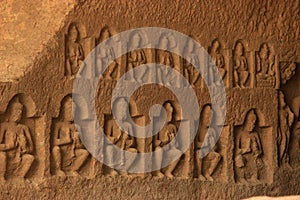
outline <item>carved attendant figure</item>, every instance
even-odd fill
[[[252,182],[257,183],[259,178],[258,175],[258,157],[262,155],[263,152],[260,138],[258,134],[255,130],[256,123],[257,119],[257,116],[254,110],[252,108],[247,114],[245,118],[244,124],[241,131],[237,136],[236,141],[235,164],[237,172],[237,177],[239,182],[243,183],[247,183],[248,179]]]
[[[140,74],[136,74],[132,71],[129,70],[131,70],[136,67],[143,64],[146,64],[146,58],[145,53],[143,49],[137,49],[141,47],[141,36],[139,32],[134,32],[130,39],[131,45],[134,50],[129,52],[128,57],[128,67],[127,72],[128,70],[131,75],[131,77],[139,82],[142,82],[142,79],[146,72],[146,71]]]
[[[172,47],[170,47],[170,43],[169,36],[166,34],[162,34],[159,41],[160,50],[158,50],[157,60],[159,64],[165,65],[168,66],[165,73],[159,68],[158,67],[157,74],[158,81],[159,83],[166,83],[164,84],[170,85],[171,84],[170,81],[165,82],[164,80],[164,76],[169,76],[171,75],[170,71],[175,67],[173,57],[171,52],[170,52],[166,50]],[[169,80],[173,81],[173,77],[170,77]],[[171,70],[170,68],[171,66]]]
[[[183,72],[184,76],[190,83],[194,88],[196,83],[200,77],[200,73],[197,72],[197,71],[191,63],[193,63],[196,65],[194,66],[199,66],[199,59],[197,54],[195,54],[195,48],[193,43],[192,40],[189,39],[187,42],[187,46],[186,51],[188,55],[191,58],[191,62],[187,62],[184,58],[183,67]]]
[[[127,101],[123,98],[119,98],[114,104],[114,108],[117,112],[115,116],[115,120],[109,122],[112,122],[107,124],[107,137],[113,145],[115,145],[121,149],[132,153],[136,153],[137,151],[135,142],[134,137],[133,137],[127,133],[133,133],[133,129],[131,124],[126,121],[131,117],[127,115],[126,109]],[[118,165],[120,166],[125,165],[125,170],[129,169],[135,161],[135,157],[133,157],[125,158],[124,154],[118,155],[115,153],[112,145],[108,145],[106,149],[107,152],[106,157],[111,165],[111,167],[117,166]],[[112,169],[111,168],[109,174],[113,176],[119,174],[116,170]],[[123,126],[122,125],[123,130],[121,130],[115,121],[116,120],[120,122],[121,122]],[[127,172],[125,172],[126,176]]]
[[[67,97],[63,102],[60,115],[60,120],[56,123],[53,134],[53,144],[52,155],[53,155],[56,172],[57,175],[61,176],[65,176],[65,172],[66,170],[70,171],[71,175],[77,176],[79,175],[77,171],[84,163],[89,155],[88,151],[84,149],[84,147],[81,142],[73,120],[72,106],[72,102],[71,97]]]
[[[194,152],[195,158],[195,163],[196,175],[198,179],[203,181],[206,180],[213,181],[212,175],[221,159],[220,155],[217,151],[217,138],[216,133],[214,129],[210,127],[211,121],[212,117],[213,119],[213,114],[212,109],[210,105],[205,105],[201,114],[201,122],[198,133],[195,140],[195,154]],[[203,163],[201,162],[205,162],[208,165],[207,169],[203,170]],[[203,138],[205,134],[207,134],[206,139],[203,143]],[[205,156],[204,158],[202,157]]]
[[[244,47],[241,41],[237,41],[237,42],[234,49],[234,55],[233,59],[234,65],[234,78],[235,86],[238,87],[244,88],[249,76],[247,60],[245,56],[244,55]]]
[[[33,144],[30,131],[28,127],[20,123],[22,117],[24,106],[18,102],[14,102],[11,106],[8,121],[1,124],[0,127],[0,157],[1,161],[0,164],[0,178],[3,182],[5,180],[5,176],[7,171],[12,171],[14,174],[24,178],[29,170],[34,160],[34,156],[32,155],[33,149]]]
[[[177,148],[177,146],[176,142],[174,142],[167,147],[165,147],[167,145],[173,140],[177,131],[177,127],[172,123],[174,109],[171,103],[168,102],[164,104],[164,108],[166,109],[167,113],[166,124],[159,133],[154,136],[154,149],[156,150],[160,149],[164,147],[164,148],[161,155],[159,157],[155,158],[155,162],[157,163],[160,168],[162,165],[163,160],[166,160],[175,156],[181,153]],[[174,177],[173,172],[177,165],[179,161],[179,159],[177,159],[168,166],[166,168],[164,174],[160,171],[162,170],[157,170],[154,175],[156,176],[163,177],[164,175],[170,178]]]
[[[118,64],[115,60],[111,59],[115,56],[113,50],[109,45],[110,44],[105,43],[104,47],[100,49],[101,48],[97,48],[97,53],[96,58],[97,62],[96,71],[96,75],[99,76],[103,73],[104,73],[104,67],[107,66],[107,71],[105,74],[105,78],[108,79],[112,79],[112,75],[115,70],[117,70]],[[99,45],[102,41],[103,42],[111,37],[111,34],[107,26],[106,26],[101,30],[98,43]],[[116,78],[118,79],[120,75],[118,70]],[[109,65],[109,62],[111,61],[113,62]]]
[[[256,62],[258,75],[261,79],[267,79],[275,76],[274,62],[271,60],[270,55],[270,50],[269,46],[265,43],[263,43],[260,48],[258,55],[256,57],[257,64]]]
[[[284,94],[281,92],[279,92],[279,122],[278,135],[279,163],[282,164],[288,164],[289,162],[288,148],[290,141],[290,127],[292,126],[294,119],[294,115],[291,111],[289,107],[285,102],[284,98]]]
[[[83,49],[80,43],[78,42],[79,34],[77,27],[74,25],[73,25],[69,28],[67,45],[66,54],[67,61],[66,66],[66,75],[69,76],[73,76],[78,72],[79,68],[82,63],[84,58],[84,54]]]
[[[217,39],[213,41],[212,44],[210,52],[211,57],[212,61],[216,66],[220,73],[222,81],[223,79],[224,81],[225,76],[227,72],[226,73],[224,58],[222,54],[220,52],[221,47],[220,43]],[[209,69],[209,73],[208,75],[210,79],[211,83],[215,81],[212,70]]]

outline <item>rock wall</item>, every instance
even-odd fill
[[[16,197],[49,199],[94,198],[140,199],[144,198],[163,199],[169,198],[184,199],[223,199],[228,198],[237,199],[260,195],[280,196],[285,195],[299,195],[299,168],[300,164],[299,115],[300,105],[299,100],[300,30],[300,1],[289,1],[282,3],[265,1],[227,1],[196,2],[176,1],[130,1],[35,2],[9,2],[3,12],[2,33],[2,49],[0,56],[2,61],[0,91],[0,157],[1,161],[0,172],[1,186],[0,195],[3,199]],[[148,115],[151,105],[162,104],[170,117],[162,130],[155,136],[144,139],[129,137],[116,126],[117,117],[112,115],[111,104],[118,106],[116,110],[123,110],[122,100],[112,102],[112,92],[120,78],[129,68],[135,68],[137,64],[161,63],[172,67],[183,75],[194,88],[200,110],[200,123],[185,118],[179,101],[171,91],[160,85],[147,85],[138,89],[129,101],[131,114],[120,120],[126,122],[131,118],[138,124],[155,126],[154,122],[160,120],[159,116],[152,118]],[[211,65],[216,65],[225,87],[225,96],[218,96],[221,92],[209,93],[212,88],[216,88],[213,75],[207,75],[209,82],[203,81],[204,77],[192,69],[192,63],[177,54],[154,49],[144,49],[130,52],[115,59],[102,76],[89,68],[86,59],[95,47],[105,39],[115,36],[120,32],[141,27],[161,27],[175,30],[190,36],[200,43],[213,59],[205,60],[203,65],[207,68]],[[192,131],[196,131],[196,138],[186,151],[175,161],[163,169],[141,174],[125,173],[107,166],[97,160],[91,155],[91,150],[81,145],[88,142],[78,136],[79,128],[75,126],[72,114],[72,99],[75,112],[88,126],[79,129],[90,128],[93,115],[89,109],[91,104],[95,104],[99,125],[115,145],[131,153],[152,153],[167,145],[175,135],[172,131],[177,130],[182,125],[188,137]],[[224,122],[216,124],[215,128],[208,128],[211,114],[218,113],[212,107],[212,98],[226,99],[226,116]],[[112,151],[102,140],[93,141],[97,149],[92,154],[97,157],[113,156],[123,164],[130,161]],[[94,54],[95,63],[113,55],[112,50],[108,48]],[[76,76],[80,75],[84,83],[80,86],[78,94],[72,96]],[[199,160],[199,153],[206,143],[214,148]],[[183,82],[175,80],[173,86],[183,92],[186,88]],[[96,89],[96,104],[83,98],[91,94]],[[219,139],[206,133],[216,132],[219,126],[223,128]],[[88,80],[94,75],[101,78],[96,86]],[[142,162],[145,168],[150,164],[137,158],[131,164]],[[172,40],[169,35],[164,37],[170,46]],[[172,151],[162,151],[167,159]],[[147,78],[158,77],[158,73],[150,74]],[[96,139],[98,134],[90,132],[91,138]],[[124,45],[130,45],[134,42],[127,39]],[[191,99],[184,99],[187,104],[191,103]],[[140,41],[146,39],[139,33]],[[117,141],[123,141],[125,146],[120,145]],[[147,75],[139,78],[145,81]]]

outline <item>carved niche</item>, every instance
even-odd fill
[[[134,127],[128,122],[132,116],[127,115],[126,106],[129,102],[123,97],[121,97],[116,99],[116,100],[113,104],[113,109],[117,111],[117,112],[113,119],[112,114],[105,114],[104,129],[105,134],[108,141],[108,144],[99,145],[103,147],[100,151],[102,151],[104,156],[105,162],[109,164],[104,170],[104,174],[108,175],[113,176],[120,174],[125,175],[129,175],[128,170],[132,167],[134,167],[134,163],[139,162],[136,156],[129,158],[131,159],[126,159],[124,154],[120,154],[114,151],[113,144],[119,148],[124,151],[128,151],[132,153],[144,152],[143,147],[137,139],[131,135],[135,133]],[[124,125],[122,131],[116,122],[116,120],[120,120],[123,125]],[[118,171],[113,168],[115,167],[121,168],[124,167],[125,171]],[[138,117],[132,117],[135,118],[140,118]]]
[[[2,182],[12,177],[30,178],[43,176],[45,168],[43,161],[45,156],[43,146],[37,145],[35,144],[43,143],[43,133],[44,127],[40,127],[43,119],[35,116],[35,104],[32,99],[32,98],[23,94],[16,94],[9,102],[6,110],[4,114],[0,116],[1,121],[0,128],[0,155],[1,159],[0,168],[0,178]]]
[[[78,73],[83,76],[88,77],[94,76],[93,72],[89,69],[86,68],[83,61],[88,54],[95,46],[95,42],[92,38],[87,36],[86,29],[81,23],[73,22],[68,26],[67,32],[65,36],[65,62],[64,75],[68,77],[73,78]]]
[[[78,130],[81,128],[75,126],[72,109],[72,99],[71,95],[67,95],[61,102],[59,117],[53,120],[52,126],[51,143],[51,154],[52,160],[51,164],[52,168],[52,174],[59,176],[64,176],[68,175],[73,176],[79,176],[79,170],[83,165],[89,156],[89,152],[85,148],[82,143],[79,137]]]
[[[250,109],[244,116],[244,120],[242,125],[234,127],[234,165],[235,179],[237,183],[244,184],[259,184],[267,182],[271,182],[273,179],[271,174],[274,169],[273,159],[275,146],[273,143],[275,138],[272,135],[272,128],[265,124],[265,120],[263,114],[259,110],[255,109]]]
[[[213,111],[210,104],[203,105],[202,111],[200,115],[200,121],[197,134],[195,138],[194,145],[194,165],[195,177],[202,181],[208,180],[209,181],[213,181],[214,179],[212,176],[219,165],[222,157],[220,153],[219,154],[220,148],[219,150],[218,136],[216,135],[216,131],[211,124],[212,122],[215,123],[213,117]]]
[[[274,50],[271,48],[269,44],[265,43],[263,43],[260,47],[258,53],[257,51],[255,56],[256,76],[256,87],[261,88],[259,87],[268,88],[274,88],[278,89],[280,86],[280,76],[277,57],[275,54]]]
[[[104,75],[103,76],[106,81],[113,80],[118,80],[120,77],[120,73],[119,62],[116,60],[112,60],[114,61],[110,64],[107,62],[110,60],[115,56],[115,54],[113,50],[109,45],[107,41],[112,35],[112,31],[108,26],[104,26],[100,31],[99,35],[96,41],[96,45],[99,45],[100,43],[104,43],[104,47],[102,48],[97,48],[96,55],[96,62],[95,75],[96,77],[100,77],[100,75]],[[106,71],[103,70],[106,65],[108,67]]]

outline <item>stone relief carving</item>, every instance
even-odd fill
[[[68,29],[68,33],[66,37],[66,58],[65,75],[71,77],[75,75],[78,71],[80,66],[82,65],[84,58],[84,51],[81,43],[80,42],[81,36],[78,27],[75,23],[71,23]]]
[[[260,47],[260,48],[256,55],[256,73],[257,71],[256,78],[256,83],[257,87],[265,87],[278,88],[278,81],[279,83],[278,76],[278,65],[276,57],[272,51],[271,51],[270,47],[267,43],[263,43]]]
[[[211,61],[210,65],[213,63],[217,68],[218,69],[222,80],[224,81],[225,77],[227,73],[227,71],[225,67],[225,64],[224,57],[221,53],[221,44],[219,40],[217,39],[213,40],[213,41],[209,50],[209,53],[211,57]],[[213,75],[212,69],[209,65],[208,74],[208,79],[210,84],[213,82],[215,82],[215,78]]]
[[[24,178],[30,169],[35,159],[33,154],[34,148],[34,144],[32,138],[31,132],[28,126],[22,123],[23,116],[25,111],[25,107],[19,101],[17,97],[11,101],[7,110],[6,121],[0,124],[0,156],[1,160],[0,167],[0,180],[5,181],[7,173],[11,173],[15,176],[18,176]]]
[[[279,164],[281,165],[285,164],[289,164],[289,150],[290,138],[291,134],[290,133],[291,127],[294,121],[294,115],[291,110],[289,106],[286,103],[284,98],[284,94],[281,92],[279,92],[279,119],[278,126],[279,124],[278,133],[278,138],[277,138],[279,154]]]
[[[200,117],[200,121],[199,130],[194,143],[195,166],[196,176],[199,180],[203,181],[205,180],[212,181],[214,180],[212,176],[221,159],[221,155],[217,152],[218,150],[217,137],[214,128],[210,127],[212,121],[213,115],[213,111],[210,105],[208,104],[203,107]],[[210,151],[210,149],[213,145],[213,147]],[[202,159],[199,159],[201,155]],[[204,136],[207,135],[207,137]]]
[[[61,103],[61,107],[60,114],[58,120],[54,123],[54,127],[52,135],[52,155],[54,167],[53,171],[55,175],[62,176],[68,175],[75,176],[79,176],[78,171],[87,159],[89,155],[88,151],[85,149],[80,140],[78,132],[79,127],[75,127],[72,110],[72,101],[71,96],[66,96]]]
[[[249,78],[249,71],[247,58],[245,56],[245,49],[243,44],[241,40],[238,40],[235,45],[233,53],[233,64],[234,82],[234,86],[236,87],[245,88],[248,80]]]
[[[285,84],[287,81],[291,79],[291,77],[295,75],[296,65],[294,62],[280,62],[280,64],[281,84]]]
[[[116,165],[122,166],[126,164],[126,168],[129,168],[134,163],[135,159],[131,160],[125,160],[124,154],[120,155],[116,154],[116,153],[112,147],[112,145],[115,145],[121,149],[125,151],[128,151],[136,154],[137,150],[135,138],[128,134],[129,133],[133,133],[133,128],[130,123],[126,122],[129,118],[125,109],[128,101],[123,98],[118,98],[114,103],[114,109],[117,110],[117,115],[116,113],[115,119],[118,120],[122,121],[123,124],[124,122],[124,129],[126,130],[121,130],[117,124],[115,120],[111,120],[107,122],[106,129],[106,135],[108,139],[111,143],[111,145],[107,145],[105,151],[106,158],[109,159],[108,163],[111,163],[115,165],[110,167],[116,167]],[[110,168],[108,174],[112,176],[117,175],[120,173],[115,170],[116,169]],[[123,172],[122,175],[127,175],[127,172]]]
[[[252,72],[250,67],[249,54],[246,55],[245,45],[242,40],[237,40],[233,49],[232,61],[229,66],[233,71],[228,70],[225,65],[225,55],[219,40],[215,39],[212,43],[210,50],[212,61],[218,68],[223,81],[227,75],[233,82],[233,87],[246,88],[253,87],[250,77]],[[240,154],[234,152],[235,156],[235,162],[236,180],[239,182],[259,182],[259,169],[252,163],[246,162],[249,156],[250,152],[260,152],[256,157],[257,163],[261,162],[259,158],[263,155],[263,151],[259,133],[253,129],[252,132],[245,129],[243,134],[236,134],[240,144]],[[263,43],[254,57],[256,87],[263,87],[276,88],[278,83],[277,61],[273,51],[267,43]],[[197,172],[195,176],[202,180],[207,180],[212,181],[214,172],[218,166],[222,157],[218,152],[218,143],[208,155],[201,160],[197,158],[197,153],[200,147],[196,145],[195,140],[194,166]],[[120,130],[114,120],[108,120],[105,122],[106,132],[111,140],[112,144],[118,144],[122,149],[138,153],[136,139],[130,136],[125,132]],[[159,149],[170,142],[173,138],[177,130],[177,125],[171,119],[153,140],[152,150]],[[145,51],[142,49],[133,51],[127,54],[125,67],[127,72],[140,65],[147,63],[147,57]],[[183,60],[181,67],[183,75],[191,84],[196,89],[195,85],[201,77],[190,63]],[[158,63],[166,65],[175,69],[175,62],[174,55],[168,51],[160,50],[156,50],[155,59]],[[281,83],[284,84],[285,80],[289,80],[294,73],[294,65],[290,63],[284,65],[282,61],[280,65],[281,75]],[[154,172],[153,175],[161,177],[163,176],[172,177],[180,159],[165,169]],[[160,39],[159,44],[161,48],[172,46],[176,46],[171,35],[164,34]],[[128,43],[128,45],[138,46],[144,40],[139,32],[135,32]],[[205,131],[205,127],[201,132],[202,136],[209,132],[213,136],[207,137],[206,145],[215,143],[214,129],[210,128]],[[110,37],[111,33],[107,26],[101,30],[98,42],[102,41]],[[288,148],[284,144],[287,138],[283,137],[278,137],[279,156]],[[104,79],[112,79],[112,74],[120,65],[115,61],[107,73]],[[122,165],[126,164],[121,155],[115,155],[109,147],[105,151],[121,161],[117,164]],[[163,83],[163,76],[168,74],[168,70],[164,71],[157,70],[156,75],[159,82]],[[130,76],[141,83],[146,73],[138,74],[129,73]],[[246,137],[250,137],[253,144],[257,145],[259,150],[257,151],[252,146],[248,148],[244,141]],[[189,53],[194,54],[194,61],[199,62],[198,55],[194,52],[194,48],[187,44]],[[110,56],[114,53],[109,49],[105,49],[101,57],[98,51],[100,58]],[[109,168],[108,174],[115,175],[121,173]],[[102,87],[102,96],[105,95],[109,97],[110,90],[105,91]],[[208,75],[210,82],[215,80],[208,69]],[[157,165],[161,163],[160,158],[158,158]],[[169,110],[172,105],[166,104]],[[178,84],[177,80],[173,80],[174,84]],[[128,125],[128,131],[133,131],[130,127]],[[162,156],[171,152],[163,152]],[[130,161],[129,165],[131,165],[136,161]],[[203,144],[203,139],[197,144]],[[173,83],[164,83],[171,86]],[[245,124],[251,123],[246,120]],[[243,166],[241,166],[241,160],[243,161]],[[254,175],[250,177],[249,173]]]
[[[53,120],[53,125],[51,145],[51,160],[54,174],[61,176],[70,175],[78,175],[90,155],[82,144],[78,136],[79,127],[75,127],[73,120],[71,105],[71,97],[67,96],[61,103],[61,112],[58,118]],[[233,151],[234,163],[234,179],[240,183],[252,183],[256,184],[261,182],[260,171],[265,165],[262,158],[266,156],[259,128],[257,126],[258,119],[256,110],[252,109],[246,115],[243,125],[238,129],[231,130],[234,137]],[[17,119],[17,112],[23,112],[22,104],[16,102],[12,107],[11,115],[6,122],[0,124],[0,156],[5,162],[1,167],[1,179],[4,180],[6,175],[11,168],[9,163],[13,162],[16,170],[13,174],[24,178],[35,160],[33,153],[34,147],[31,137],[32,133],[28,127]],[[207,104],[202,109],[199,130],[191,151],[192,158],[185,161],[192,165],[194,172],[192,176],[202,181],[214,181],[219,175],[218,171],[223,165],[222,155],[219,146],[214,128],[209,127],[213,113],[211,106]],[[230,70],[226,68],[227,56],[219,40],[215,39],[210,46],[211,63],[216,65],[223,81],[226,76],[232,76],[233,87],[248,89],[252,88],[251,80],[252,66],[243,41],[237,40],[233,49],[228,50],[234,54],[230,58]],[[255,70],[256,87],[277,89],[278,79],[278,70],[280,70],[280,83],[285,84],[295,74],[296,64],[292,62],[278,62],[273,50],[268,43],[263,43],[256,54],[252,50]],[[297,112],[297,96],[291,109],[285,102],[283,93],[279,92],[278,107],[278,128],[276,138],[278,149],[278,161],[280,166],[290,163],[289,153],[291,133],[299,131],[299,107]],[[73,23],[69,26],[66,38],[66,61],[65,76],[75,76],[83,62],[85,51],[80,29],[77,24]],[[130,136],[127,132],[135,132],[128,122],[125,130],[121,130],[113,119],[105,119],[105,132],[111,143],[126,151],[136,153],[147,147],[139,146],[136,138]],[[167,120],[165,126],[151,140],[149,149],[153,151],[161,149],[172,141],[177,131],[179,120],[174,118],[174,106],[168,101],[163,105],[167,111]],[[116,80],[120,77],[121,65],[115,60],[106,71],[100,96],[110,97],[114,84],[105,85],[107,80]],[[123,66],[128,71],[151,60],[144,49],[132,51],[126,55],[126,62]],[[200,89],[199,84],[201,76],[190,63],[183,60],[180,66],[181,72],[186,79],[191,83],[195,90]],[[177,170],[184,160],[180,158],[165,168],[154,172],[153,176],[173,178],[174,176],[183,177]],[[172,53],[164,50],[156,50],[153,56],[157,63],[166,65],[174,69],[176,64],[175,57]],[[124,155],[117,155],[109,145],[103,150],[108,159],[112,159],[111,164],[118,160],[117,165],[131,167],[139,159],[125,160]],[[95,73],[98,77],[102,72],[102,66],[106,65],[107,59],[115,54],[107,44],[107,47],[96,52],[96,60],[98,68]],[[158,166],[162,164],[162,159],[170,157],[175,152],[180,151],[176,148],[179,144],[175,144],[167,150],[163,150],[160,157],[154,160]],[[171,35],[163,34],[159,43],[161,48],[176,47]],[[123,110],[126,100],[121,98],[114,104],[121,112],[120,116],[114,116],[125,123],[131,116],[125,116]],[[96,40],[98,44],[113,36],[109,27],[105,26]],[[144,40],[140,33],[135,31],[127,45],[137,46]],[[187,43],[187,53],[191,55],[194,63],[200,63],[199,58],[191,43]],[[169,73],[168,69],[164,71],[158,70],[156,76],[159,82],[164,83],[163,77]],[[144,79],[147,72],[140,74],[128,74],[140,83]],[[119,172],[110,167],[105,174],[112,175],[127,175],[127,172]],[[208,69],[209,84],[216,79]],[[10,153],[14,150],[19,160],[13,160]],[[165,83],[167,85],[178,85],[178,81],[173,78],[173,82]],[[200,148],[205,155],[201,160],[199,157]],[[206,148],[216,143],[211,151],[207,152]],[[295,113],[296,123],[292,122]],[[297,146],[300,150],[300,138]],[[19,128],[23,134],[18,134]]]
[[[112,57],[114,57],[114,53],[112,49],[106,41],[105,45],[106,44],[104,48],[98,49],[97,48],[98,51],[96,53],[96,67],[95,71],[96,77],[100,77],[101,74],[104,73],[104,66],[106,66],[109,64],[108,61],[111,60]],[[118,62],[115,59],[108,67],[104,77],[107,79],[112,80],[113,78],[113,73],[115,73],[115,79],[118,79],[120,76],[120,71]],[[99,36],[97,40],[97,45],[103,42],[108,39],[112,36],[112,34],[108,26],[106,26],[101,29]]]
[[[244,184],[249,182],[254,183],[259,183],[259,165],[261,161],[260,158],[263,154],[263,150],[259,134],[256,129],[257,123],[257,115],[254,109],[247,112],[245,119],[240,131],[237,134],[235,140],[235,155],[234,159],[236,175],[236,181]]]
[[[128,53],[127,58],[127,71],[129,72],[128,74],[130,77],[136,81],[141,82],[144,76],[147,72],[147,71],[142,72],[144,73],[139,74],[135,74],[134,71],[129,71],[136,67],[147,63],[147,60],[146,55],[143,49],[136,49],[138,50],[134,50]],[[140,47],[141,43],[143,42],[142,39],[141,33],[137,32],[134,32],[131,36],[130,40],[128,45],[132,45],[130,46],[135,49],[138,47]]]
[[[166,123],[160,132],[154,136],[153,143],[154,151],[160,149],[171,142],[175,136],[177,129],[176,125],[174,123],[174,109],[173,105],[169,102],[167,102],[163,105],[167,112]],[[162,161],[163,163],[162,159],[169,159],[173,157],[171,156],[175,154],[180,150],[176,149],[178,144],[174,143],[167,148],[169,149],[163,149],[160,156],[154,159],[156,163],[160,168]],[[163,170],[159,170],[155,171],[153,175],[156,176],[161,177],[165,176],[169,178],[170,178],[174,177],[173,172],[175,169],[179,161],[179,159],[177,159]]]
[[[170,81],[165,82],[164,77],[169,75],[170,77],[171,73],[169,72],[173,69],[169,69],[171,68],[175,69],[175,65],[174,56],[171,52],[162,49],[171,49],[176,47],[176,44],[172,35],[165,33],[163,34],[162,34],[159,40],[159,46],[157,46],[161,49],[156,50],[156,63],[167,66],[169,67],[165,70],[160,70],[162,69],[158,68],[156,73],[157,75],[157,80],[160,84],[161,83],[168,85],[168,86],[173,85],[179,86],[180,83],[173,77],[169,78],[172,80]]]
[[[300,151],[300,121],[299,117],[300,109],[300,97],[298,96],[297,96],[293,98],[290,105],[291,110],[294,115],[294,122],[292,126],[289,130],[291,132],[287,132],[285,133],[290,133],[290,140],[289,142],[290,148],[287,148],[287,153],[288,153],[292,154],[288,156],[291,158],[289,159],[290,163],[293,167],[299,167],[300,165],[300,159],[298,155],[299,155]],[[285,107],[289,107],[287,104]]]
[[[196,70],[192,64],[183,59],[182,68],[183,66],[183,75],[188,81],[191,85],[192,87],[196,87],[196,83],[199,81],[200,77],[200,73]],[[193,42],[190,40],[188,40],[186,46],[186,52],[190,57],[192,60],[192,62],[196,63],[196,65],[200,66],[200,63],[199,58],[196,52],[195,53],[195,48]],[[191,35],[190,37],[192,37]]]
[[[9,192],[8,196],[14,193],[34,196],[35,192],[58,198],[69,195],[59,195],[59,191],[70,189],[69,194],[81,186],[86,186],[79,194],[84,195],[88,189],[94,189],[99,197],[104,191],[109,196],[120,196],[130,195],[134,198],[142,198],[149,192],[157,189],[157,194],[151,195],[157,199],[162,198],[161,192],[174,197],[170,190],[174,186],[184,190],[182,196],[196,193],[195,199],[207,198],[214,199],[227,197],[236,198],[246,198],[251,195],[268,195],[272,196],[300,192],[297,188],[297,180],[300,169],[300,85],[287,84],[299,79],[300,57],[299,46],[300,22],[299,1],[291,1],[280,4],[273,2],[208,3],[200,2],[188,4],[182,1],[169,5],[160,2],[132,5],[137,2],[88,2],[80,0],[50,42],[28,69],[24,69],[24,75],[12,79],[10,83],[0,83],[0,181],[9,180],[0,192],[3,196],[7,193],[6,188],[15,190],[17,181],[9,182],[12,176],[28,178],[17,192]],[[191,44],[187,43],[186,53],[192,56],[193,61],[205,67],[213,63],[217,66],[225,87],[227,102],[216,109],[227,110],[226,123],[218,126],[224,126],[220,139],[215,136],[217,128],[209,127],[213,112],[208,104],[210,96],[219,100],[220,91],[212,91],[209,96],[201,75],[188,61],[177,62],[175,53],[161,50],[147,49],[134,50],[112,62],[102,76],[97,89],[94,83],[82,84],[81,89],[84,94],[97,90],[97,102],[89,101],[87,106],[101,102],[96,113],[101,126],[113,144],[126,151],[142,153],[161,149],[172,141],[184,119],[174,119],[174,113],[178,110],[171,97],[158,85],[161,92],[157,92],[151,87],[147,87],[136,95],[134,101],[141,105],[135,114],[114,117],[125,122],[131,117],[141,116],[146,118],[145,124],[152,123],[152,119],[148,119],[146,108],[169,101],[164,105],[169,115],[165,126],[153,137],[145,139],[131,136],[127,132],[135,132],[129,124],[125,130],[120,129],[111,114],[111,96],[116,82],[123,73],[142,64],[161,63],[179,71],[192,85],[202,110],[198,133],[187,154],[165,168],[153,173],[159,180],[149,177],[140,179],[130,173],[129,179],[117,175],[128,175],[127,172],[115,171],[105,166],[100,166],[99,176],[116,175],[117,177],[102,177],[96,176],[94,180],[86,180],[86,174],[90,173],[90,156],[80,142],[77,132],[85,127],[76,127],[72,119],[72,109],[61,105],[61,113],[69,112],[58,116],[60,96],[71,92],[73,82],[70,78],[81,72],[80,67],[90,51],[86,39],[91,38],[93,47],[116,34],[113,27],[118,26],[119,32],[145,25],[172,28],[183,33],[195,34],[205,48],[210,46],[211,63],[201,57]],[[23,114],[29,112],[23,101],[13,101],[6,106],[13,94],[18,92],[30,93],[37,103],[36,111],[46,118],[35,120]],[[96,71],[92,72],[98,79],[108,61],[118,51],[113,51],[107,42],[106,46],[95,53]],[[105,158],[114,160],[118,165],[133,168],[138,160],[126,160],[122,154],[117,154],[108,147],[99,150],[99,154],[107,154]],[[164,82],[167,71],[131,75],[138,82],[145,81],[148,75],[162,83],[173,86],[178,83],[174,80],[168,83]],[[128,41],[118,41],[121,45],[136,47],[140,42],[144,42],[143,33],[134,33]],[[159,165],[181,145],[175,144],[157,159]],[[159,45],[171,47],[175,46],[169,34],[160,40]],[[19,69],[10,62],[3,62],[12,75],[19,74]],[[23,37],[14,39],[7,35],[3,36],[18,46],[24,44],[25,30]],[[49,175],[79,175],[84,178],[68,177],[66,181],[61,181],[60,177]],[[134,186],[124,193],[115,183],[119,186],[130,183]],[[195,124],[185,121],[186,137]],[[20,23],[15,27],[23,31],[29,24]],[[115,104],[122,113],[123,100],[118,100]],[[206,9],[213,10],[216,14],[197,12]],[[23,115],[19,121],[13,118],[20,111]],[[35,170],[40,163],[45,164],[45,169]],[[199,149],[208,154],[200,159]],[[68,142],[65,144],[54,143],[54,139]],[[207,86],[217,78],[211,75]],[[267,122],[263,124],[260,115],[263,113]],[[211,151],[207,152],[212,143],[217,143]],[[39,153],[38,148],[46,149],[45,153]],[[51,26],[60,24],[50,20]],[[36,45],[37,40],[33,40],[29,45]],[[197,180],[180,180],[184,177]],[[141,190],[134,188],[141,183]],[[94,159],[94,171],[98,170]],[[216,27],[220,30],[206,31]],[[248,184],[240,186],[235,182]],[[69,20],[77,21],[68,25]],[[284,91],[284,86],[292,88]],[[13,5],[15,11],[20,8]],[[248,9],[243,13],[243,6]],[[39,30],[33,37],[38,37]],[[68,139],[55,137],[59,135]],[[79,21],[85,24],[84,29]],[[2,48],[11,45],[7,43]]]

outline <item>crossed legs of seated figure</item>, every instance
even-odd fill
[[[20,177],[24,178],[29,170],[34,160],[34,156],[33,156],[29,154],[24,154],[23,156],[22,154],[20,161],[16,167],[17,168],[13,170],[15,174],[16,175]],[[7,167],[9,167],[8,162],[8,158],[5,152],[0,152],[0,161],[1,159],[0,168],[0,181],[4,181],[6,180],[5,177],[7,171]]]
[[[72,161],[72,164],[70,169],[70,173],[75,176],[79,176],[78,172],[77,172],[84,163],[88,157],[89,155],[88,151],[84,149],[75,149],[74,152],[74,157]],[[60,148],[56,146],[56,147],[53,148],[53,151],[52,151],[55,164],[56,174],[59,176],[65,176],[65,172],[62,169],[62,154]]]
[[[258,174],[257,160],[250,155],[244,155],[245,165],[241,167],[238,167],[236,171],[237,175],[237,181],[240,183],[245,184],[249,182],[254,183],[259,183]]]

